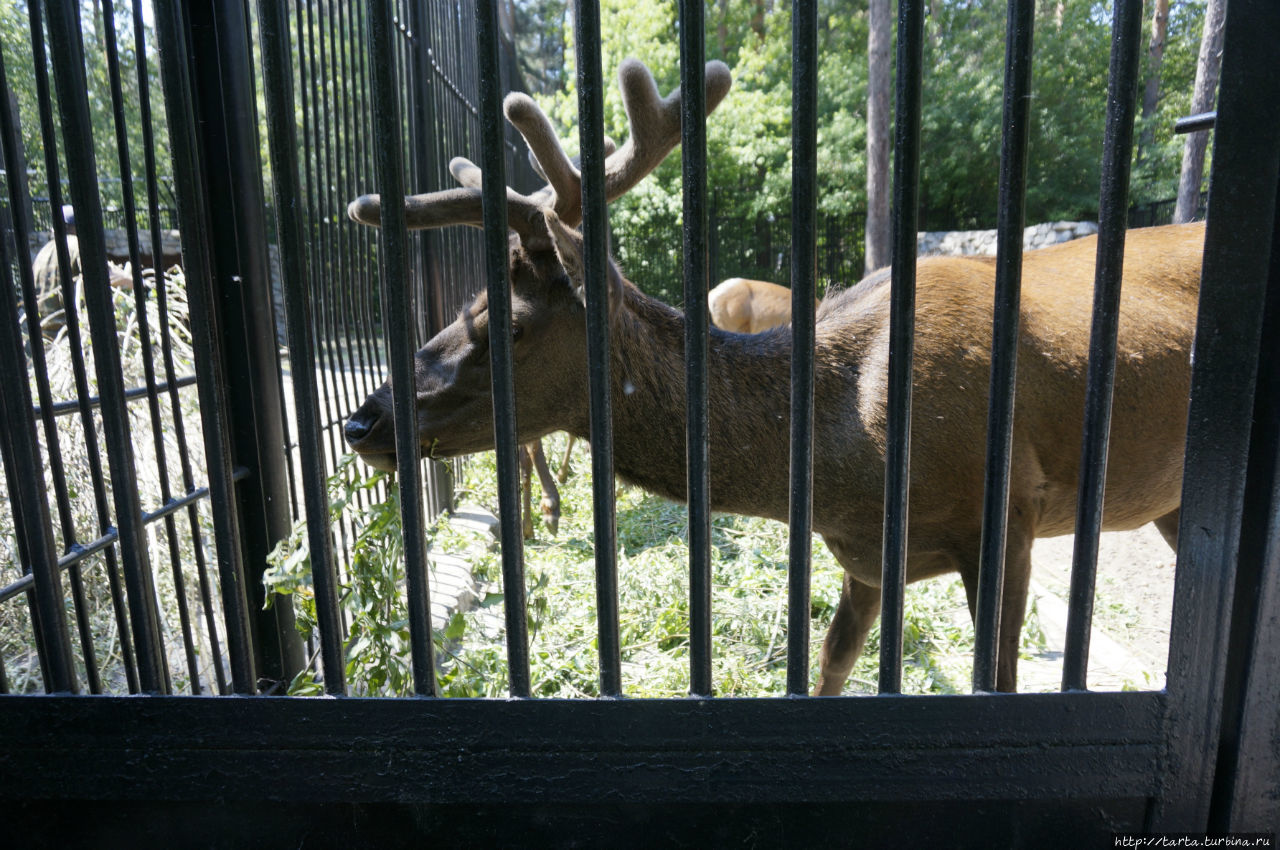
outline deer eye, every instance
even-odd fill
[[[518,341],[523,336],[524,330],[523,326],[521,324],[512,322],[512,337],[513,341]]]

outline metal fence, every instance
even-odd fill
[[[34,276],[22,250],[0,263],[10,276],[0,294],[0,442],[23,577],[3,593],[25,595],[46,697],[0,696],[0,799],[19,801],[17,834],[173,836],[194,822],[211,835],[294,841],[316,827],[364,837],[410,833],[505,842],[606,821],[685,841],[848,837],[856,822],[871,840],[929,836],[982,846],[1104,838],[1110,830],[1274,830],[1280,779],[1274,694],[1280,671],[1274,605],[1280,593],[1276,313],[1280,290],[1276,229],[1280,179],[1280,81],[1270,70],[1280,11],[1270,0],[1233,0],[1229,13],[1191,392],[1168,687],[1161,691],[1098,694],[1084,690],[1095,550],[1101,512],[1141,28],[1141,2],[1117,0],[1078,537],[1063,692],[1048,695],[994,695],[1008,499],[1034,0],[1010,0],[987,457],[973,695],[923,698],[901,695],[903,587],[905,583],[924,3],[899,2],[893,248],[879,695],[867,699],[808,699],[817,267],[816,146],[818,3],[793,4],[793,192],[788,255],[794,302],[791,336],[787,697],[720,701],[711,694],[709,378],[712,344],[705,299],[709,280],[702,2],[680,3],[685,206],[683,252],[691,699],[623,700],[618,621],[607,245],[599,3],[577,3],[574,18],[581,128],[584,267],[594,502],[600,700],[530,700],[511,333],[490,334],[510,700],[438,700],[423,536],[428,507],[419,457],[412,350],[457,309],[457,296],[485,282],[489,326],[510,327],[506,188],[517,165],[501,117],[501,42],[497,2],[258,3],[258,61],[246,4],[157,0],[154,12],[183,243],[188,319],[175,325],[163,306],[175,292],[155,281],[158,351],[143,354],[151,440],[135,436],[109,284],[75,1],[51,4],[48,21],[61,136],[44,85],[45,143],[65,157],[78,231],[97,397],[72,346],[84,445],[97,454],[95,410],[101,417],[107,460],[90,477],[99,519],[92,542],[63,516],[57,545],[45,480],[64,514],[54,413],[38,319],[20,329],[17,297],[35,304]],[[108,574],[115,631],[132,639],[130,689],[157,696],[174,690],[149,536],[164,521],[177,599],[198,598],[207,633],[181,615],[190,691],[270,692],[303,661],[288,605],[264,609],[260,566],[292,521],[289,452],[296,424],[299,511],[306,519],[325,690],[347,695],[338,598],[342,528],[330,529],[325,477],[341,447],[334,429],[385,368],[391,373],[414,691],[425,700],[83,699],[73,696],[94,667],[77,587],[90,565]],[[405,190],[447,187],[443,156],[478,144],[484,180],[484,235],[406,230]],[[189,332],[203,446],[176,441],[183,487],[164,484],[157,507],[145,510],[136,470],[143,444],[168,459],[159,410],[165,383],[175,418],[183,401],[165,330]],[[275,357],[254,68],[261,67],[289,349],[287,377]],[[373,186],[384,198],[377,235],[345,224],[344,203]],[[173,526],[184,510],[196,553],[211,538],[216,573],[178,557]],[[18,181],[8,187],[18,246],[31,228]],[[44,74],[42,4],[29,1],[38,79]],[[135,316],[149,321],[148,287],[134,262]],[[19,137],[8,117],[1,126],[8,174]],[[454,112],[443,134],[426,119]],[[122,142],[120,173],[134,173]],[[149,180],[150,223],[160,221]]]

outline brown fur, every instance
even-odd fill
[[[740,278],[728,278],[707,293],[711,323],[722,330],[752,334],[789,324],[791,319],[792,301],[791,289],[764,281]]]
[[[907,580],[959,570],[972,604],[977,583],[995,263],[991,258],[921,258],[918,271]],[[838,693],[878,612],[883,499],[889,286],[882,271],[822,303],[816,326],[813,522],[847,573],[840,603],[822,653],[818,694]],[[1095,237],[1028,253],[1024,258],[1006,573],[998,668],[999,689],[1013,691],[1033,539],[1073,531],[1096,243]],[[1176,537],[1191,348],[1204,232],[1201,224],[1130,231],[1127,240],[1104,528],[1125,530],[1156,519],[1166,536]],[[782,328],[747,337],[713,330],[710,337],[711,501],[714,510],[787,520],[791,338]],[[610,264],[612,391],[616,471],[621,478],[676,501],[685,499],[684,315],[638,291]],[[588,438],[586,356],[579,236],[550,213],[547,221],[557,251],[512,249],[513,319],[522,328],[515,346],[518,438],[525,443],[557,429]],[[493,448],[484,294],[416,356],[422,450],[451,456]],[[351,444],[368,461],[383,468],[394,462],[389,389],[384,385],[351,418],[365,433]]]

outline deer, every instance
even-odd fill
[[[735,277],[724,280],[708,293],[708,302],[711,322],[720,329],[740,333],[752,334],[787,325],[791,322],[792,294],[790,289],[771,282]]]
[[[540,439],[520,445],[519,459],[521,475],[522,517],[522,536],[527,540],[534,538],[534,527],[532,505],[532,474],[536,471],[542,490],[540,508],[546,528],[553,537],[557,534],[561,515],[560,496],[556,478],[551,472]],[[563,484],[567,479],[568,452],[573,448],[571,441],[560,471],[564,476],[558,483]]]
[[[448,458],[494,448],[488,342],[491,333],[512,333],[518,440],[527,442],[558,429],[589,441],[584,270],[579,172],[570,164],[548,119],[526,95],[510,94],[503,108],[550,176],[547,186],[530,196],[507,191],[512,327],[491,328],[484,291],[415,355],[420,454]],[[881,595],[890,270],[881,270],[841,293],[828,293],[815,315],[812,525],[844,570],[840,597],[820,655],[814,695],[839,695],[879,612]],[[972,256],[918,259],[906,571],[908,582],[959,572],[973,614],[978,584],[996,259]],[[1097,240],[1092,237],[1024,254],[1004,580],[997,645],[996,690],[1014,692],[1034,540],[1074,532]],[[1127,231],[1103,529],[1128,530],[1152,522],[1176,548],[1192,343],[1204,233],[1202,223]],[[606,267],[615,470],[619,479],[674,501],[686,500],[685,315],[636,288],[611,258]],[[708,345],[710,500],[712,510],[788,521],[791,333],[782,328],[745,336],[711,328]],[[663,99],[644,64],[628,59],[618,71],[631,138],[605,161],[606,198],[614,200],[645,177],[679,142],[679,91]],[[482,226],[479,168],[457,158],[450,169],[463,188],[410,196],[403,200],[408,227]],[[384,470],[396,466],[391,390],[385,383],[348,417],[345,440],[366,463]],[[708,113],[726,96],[730,83],[727,67],[712,61],[705,75]],[[368,194],[351,202],[348,215],[359,224],[379,225],[382,198]]]

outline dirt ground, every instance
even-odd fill
[[[1091,690],[1158,689],[1164,687],[1174,582],[1174,553],[1152,524],[1134,531],[1105,533],[1100,540],[1094,618],[1090,646],[1088,685]],[[1034,548],[1030,609],[1045,633],[1046,649],[1019,663],[1019,691],[1051,691],[1060,689],[1067,607],[1074,536],[1037,540]]]

